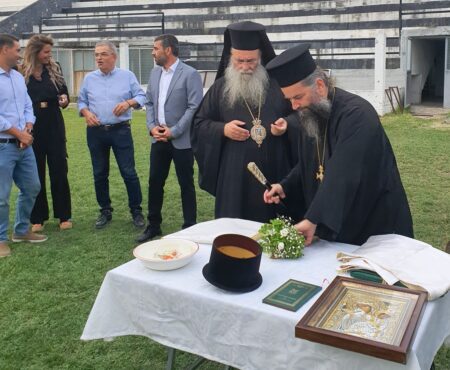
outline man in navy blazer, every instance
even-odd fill
[[[146,112],[147,116],[147,126],[152,139],[150,158],[149,193],[148,200],[148,225],[144,232],[137,238],[137,242],[143,242],[151,239],[161,234],[162,210],[164,191],[164,185],[169,172],[171,162],[173,159],[180,188],[184,221],[182,228],[188,227],[196,223],[196,197],[193,176],[193,169],[194,159],[190,141],[190,127],[193,116],[203,97],[203,89],[201,77],[195,69],[182,62],[178,57],[178,40],[174,35],[165,34],[155,38],[152,54],[156,65],[151,72],[147,90]]]

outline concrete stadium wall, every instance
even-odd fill
[[[50,0],[39,0],[34,2],[0,22],[0,32],[10,33],[20,37],[24,33],[36,32],[36,26],[38,26],[42,17],[50,16],[54,13],[61,11],[62,7],[66,7],[71,6],[72,0],[60,0],[56,1]]]
[[[406,74],[402,79],[399,70],[401,65],[399,35],[400,28],[430,28],[450,24],[450,0],[403,0],[400,4],[399,0],[314,0],[291,2],[283,0],[230,0],[226,1],[206,0],[153,0],[106,0],[102,1],[84,0],[72,1],[65,0],[57,2],[60,10],[48,11],[42,25],[42,32],[51,34],[59,47],[73,49],[91,48],[99,39],[108,39],[122,45],[151,47],[154,38],[162,32],[162,16],[164,20],[164,32],[176,34],[181,43],[180,55],[187,63],[200,70],[215,70],[222,51],[223,31],[229,23],[246,20],[250,20],[264,24],[270,39],[278,53],[301,42],[311,42],[311,52],[321,66],[332,70],[342,87],[369,98],[381,114],[391,109],[385,97],[384,89],[390,86],[399,86],[401,90],[406,86]],[[377,39],[381,29],[383,48],[377,48]],[[29,37],[33,31],[23,31],[23,38]],[[125,54],[121,56],[121,63],[125,64],[128,58]],[[401,5],[403,11],[401,24],[399,18]],[[34,17],[34,27],[41,21]],[[425,9],[428,13],[419,13]],[[41,0],[40,4],[49,3]]]

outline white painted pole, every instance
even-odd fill
[[[382,115],[387,112],[385,112],[385,93],[386,83],[385,79],[386,73],[386,36],[384,30],[377,30],[375,38],[375,59],[374,82],[375,100],[374,104],[378,114]]]
[[[119,45],[119,49],[120,53],[119,58],[119,64],[120,68],[129,70],[129,47],[128,43],[121,42]]]

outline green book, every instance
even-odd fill
[[[273,292],[263,299],[263,303],[269,304],[277,307],[286,309],[295,312],[318,292],[322,289],[321,287],[301,281],[290,279]]]
[[[354,278],[361,280],[373,282],[377,283],[381,283],[384,281],[383,280],[379,274],[374,271],[363,269],[353,269],[355,270],[350,270],[349,274]],[[399,281],[394,284],[396,286],[403,287],[407,287]]]

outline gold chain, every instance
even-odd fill
[[[257,117],[254,116],[252,111],[250,108],[250,107],[245,98],[243,98],[245,104],[253,120],[253,122],[259,121],[260,119],[262,96],[262,94],[260,94],[259,98],[258,115]]]
[[[330,115],[327,120],[325,130],[323,142],[323,144],[322,159],[320,156],[319,144],[319,140],[317,137],[316,143],[318,160],[319,164],[318,170],[316,173],[316,179],[322,182],[324,178],[324,173],[325,169],[324,168],[325,152],[327,136],[327,132],[331,114],[331,112],[330,111]],[[333,88],[331,101],[331,105],[333,105],[334,101],[335,93],[335,88]]]
[[[324,177],[324,166],[325,152],[326,142],[327,136],[328,122],[327,123],[324,135],[323,144],[322,157],[320,156],[319,143],[319,139],[316,140],[317,153],[318,159],[319,164],[318,171],[316,174],[316,179],[322,182]]]

